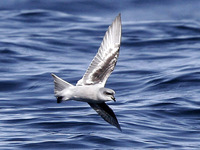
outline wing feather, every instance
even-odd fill
[[[100,84],[101,86],[105,86],[105,84],[108,78],[114,69],[114,68],[116,64],[119,53],[120,46],[121,40],[121,15],[119,14],[113,22],[111,26],[110,25],[104,37],[100,47],[96,55],[92,61],[89,67],[81,80],[78,81],[77,85],[83,85]]]
[[[111,108],[105,103],[88,103],[103,119],[112,125],[116,127],[121,131],[121,128],[115,115]]]

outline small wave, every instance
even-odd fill
[[[0,91],[3,92],[7,92],[5,91],[9,92],[14,91],[18,91],[19,89],[23,89],[25,84],[23,81],[8,80],[6,81],[5,79],[4,81],[0,81]]]
[[[194,73],[182,74],[178,76],[165,78],[156,78],[147,82],[146,85],[149,86],[147,90],[163,90],[170,89],[168,90],[176,89],[180,89],[180,90],[184,88],[195,88],[200,86],[200,80],[199,76],[200,76],[199,72],[192,72]]]

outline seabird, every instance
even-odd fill
[[[87,70],[81,79],[77,82],[76,86],[73,85],[65,81],[54,74],[52,74],[54,81],[55,86],[54,90],[55,96],[57,99],[57,103],[61,103],[62,101],[73,100],[79,101],[86,102],[107,122],[121,130],[121,128],[115,115],[113,111],[105,102],[110,101],[116,101],[114,95],[115,95],[115,91],[111,89],[104,87],[108,78],[114,69],[116,64],[119,53],[120,46],[121,40],[121,13],[115,19],[108,29],[105,35],[96,55],[93,59]]]

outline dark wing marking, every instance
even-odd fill
[[[88,103],[103,119],[112,125],[116,127],[121,131],[121,128],[115,115],[111,108],[105,103],[104,102],[102,103]]]

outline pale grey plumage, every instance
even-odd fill
[[[55,95],[57,98],[57,103],[64,101],[73,99],[74,100],[86,102],[106,121],[112,125],[116,126],[120,130],[121,130],[120,126],[116,117],[114,113],[110,107],[104,102],[108,101],[115,100],[114,96],[115,92],[112,89],[104,88],[106,82],[108,78],[114,69],[116,64],[119,53],[120,46],[121,40],[121,15],[119,14],[113,22],[111,26],[110,25],[107,32],[106,32],[100,47],[97,53],[87,70],[82,79],[79,80],[75,86],[65,81],[53,74],[52,75],[54,79],[55,86],[54,91]]]
[[[119,53],[120,46],[121,40],[121,15],[119,14],[113,22],[111,26],[110,25],[107,32],[106,32],[98,52],[92,61],[89,67],[81,80],[78,81],[77,85],[82,85],[99,84],[103,87],[104,87],[107,80],[110,75],[114,69],[114,68],[116,64]]]

